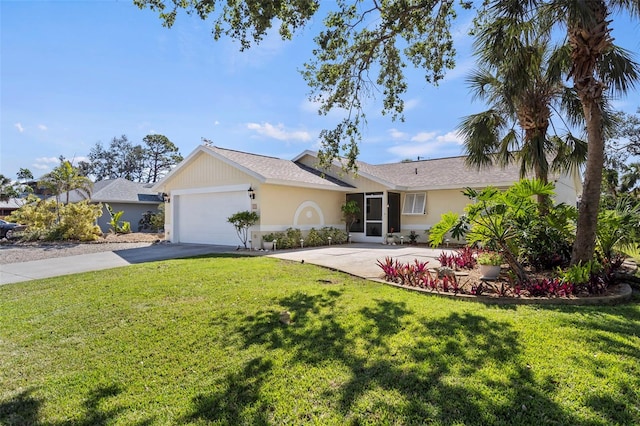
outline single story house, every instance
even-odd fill
[[[24,199],[18,198],[10,198],[5,201],[0,201],[0,219],[10,215],[14,211],[20,208],[24,204]]]
[[[504,189],[519,180],[519,166],[478,170],[466,168],[463,157],[457,157],[374,165],[359,161],[357,175],[344,172],[337,163],[328,170],[317,169],[318,159],[316,153],[307,150],[290,160],[253,154],[204,144],[199,146],[151,189],[165,194],[165,237],[173,242],[237,245],[239,241],[233,226],[227,222],[227,218],[238,211],[252,210],[259,213],[260,220],[251,230],[250,239],[254,248],[260,248],[262,235],[292,227],[305,231],[330,226],[345,229],[340,207],[347,201],[355,200],[360,207],[360,216],[349,232],[353,242],[383,242],[387,233],[393,232],[397,235],[407,235],[414,230],[420,235],[440,220],[442,214],[449,211],[461,212],[469,201],[461,192],[466,187],[482,188],[490,185]],[[581,181],[578,173],[553,177],[556,184],[556,202],[575,204],[581,192]]]
[[[97,224],[105,234],[111,230],[110,222],[111,218],[105,204],[109,204],[114,212],[124,211],[119,221],[130,222],[132,232],[138,231],[138,226],[143,214],[149,211],[154,214],[158,212],[158,206],[163,202],[162,195],[152,189],[153,184],[147,183],[133,182],[123,178],[101,180],[94,183],[92,192],[89,198],[91,203],[103,203],[103,215],[97,219]],[[69,202],[78,202],[87,199],[87,195],[75,189],[69,193]],[[60,200],[66,203],[66,194],[60,194]]]

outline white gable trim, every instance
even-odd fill
[[[265,177],[236,163],[229,159],[215,152],[203,145],[199,145],[195,150],[190,153],[187,157],[158,182],[153,185],[152,190],[160,192],[163,190],[167,183],[183,169],[189,165],[201,154],[209,155],[245,173],[261,182],[265,182]]]

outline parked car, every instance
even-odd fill
[[[26,229],[26,225],[22,225],[15,223],[5,221],[0,219],[0,239],[5,238],[10,239],[14,237],[17,232],[23,231]]]

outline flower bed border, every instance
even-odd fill
[[[573,305],[577,306],[584,305],[616,305],[626,303],[630,301],[632,297],[632,289],[630,285],[626,283],[622,283],[611,286],[608,290],[615,294],[600,296],[578,297],[558,297],[554,298],[544,297],[485,296],[482,295],[478,296],[469,294],[438,292],[418,287],[407,286],[380,279],[372,279],[374,281],[402,289],[413,291],[421,293],[472,302],[479,302],[488,304],[503,305]]]

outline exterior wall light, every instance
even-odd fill
[[[250,199],[255,199],[255,192],[251,186],[250,186],[248,190],[248,194]]]

